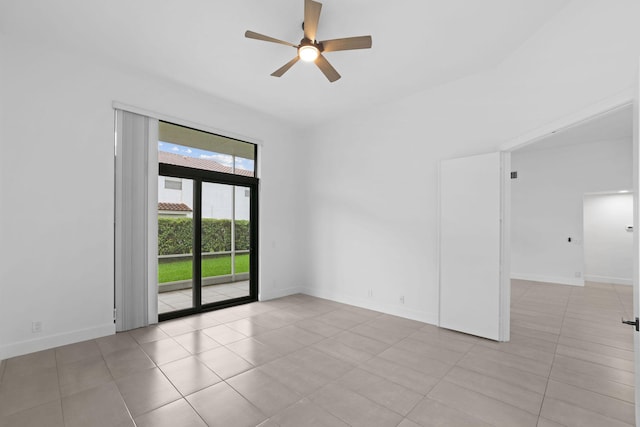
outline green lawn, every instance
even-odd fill
[[[159,283],[163,283],[184,280],[192,279],[192,261],[189,260],[166,263],[162,263],[158,265],[158,279]],[[231,274],[231,255],[212,258],[205,258],[202,262],[202,276],[207,277]],[[249,271],[249,254],[238,254],[235,258],[236,273],[243,273]]]

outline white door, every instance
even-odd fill
[[[510,290],[508,256],[508,226],[502,222],[508,207],[507,192],[510,154],[498,152],[442,161],[440,167],[440,295],[439,326],[466,333],[499,341],[509,341],[509,328]]]

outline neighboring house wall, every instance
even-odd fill
[[[232,186],[209,183],[203,183],[202,196],[202,217],[207,218],[231,219],[232,215],[233,199],[233,195]],[[158,180],[158,202],[180,203],[184,203],[193,209],[193,181],[188,179],[184,179],[160,176]],[[239,220],[249,220],[249,194],[246,188],[242,187],[235,187],[235,218]],[[166,188],[165,180],[181,183],[181,189]]]
[[[511,278],[578,285],[582,285],[584,272],[583,201],[585,193],[625,190],[632,187],[632,139],[576,145],[533,151],[516,152],[512,154],[512,170],[518,172],[518,178],[511,181]]]

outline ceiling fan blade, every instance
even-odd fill
[[[371,36],[357,36],[359,37],[342,38],[323,41],[321,43],[323,47],[323,52],[339,51],[343,50],[364,49],[371,48],[372,44],[372,40]]]
[[[304,37],[312,41],[315,41],[316,34],[321,11],[322,5],[321,3],[311,0],[305,0],[304,13]]]
[[[330,82],[333,82],[341,78],[340,74],[333,67],[326,59],[321,53],[316,60],[315,63],[320,69]]]
[[[297,56],[280,68],[272,73],[271,76],[278,77],[280,77],[286,72],[297,62],[298,62],[299,58],[298,56]]]
[[[245,37],[248,38],[264,41],[276,43],[285,45],[297,48],[298,46],[294,44],[284,41],[267,36],[251,31],[246,31],[245,33]]]

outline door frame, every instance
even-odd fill
[[[501,145],[500,150],[510,152],[534,143],[555,133],[584,123],[622,108],[633,106],[634,110],[633,137],[633,162],[634,228],[640,221],[640,176],[639,172],[640,166],[639,120],[640,114],[638,102],[640,98],[640,75],[636,68],[636,87],[618,93],[571,115],[555,121],[511,140]],[[640,301],[639,283],[640,277],[640,238],[639,233],[635,231],[633,247],[633,295],[634,317],[639,317]],[[635,408],[636,424],[640,426],[640,339],[639,334],[635,332],[634,337],[635,381]],[[509,220],[503,224],[503,233],[509,233],[504,228],[508,226]],[[511,212],[507,212],[507,218]]]
[[[201,259],[194,256],[193,265],[194,272],[199,272],[199,278],[195,273],[193,277],[193,296],[195,304],[190,308],[158,314],[159,321],[163,321],[194,314],[257,301],[259,288],[258,281],[258,235],[259,217],[258,194],[259,179],[257,178],[192,168],[168,164],[159,163],[158,175],[193,180],[194,184],[194,191],[198,188],[197,192],[202,195],[201,187],[203,182],[235,186],[242,186],[250,189],[250,224],[249,275],[250,279],[249,296],[235,298],[203,305],[201,301],[201,292],[202,288],[201,279]],[[194,227],[194,247],[200,247],[201,237],[197,231],[199,227]],[[201,200],[194,200],[194,222],[199,220],[195,214],[199,209],[195,209],[196,205],[200,206]]]

